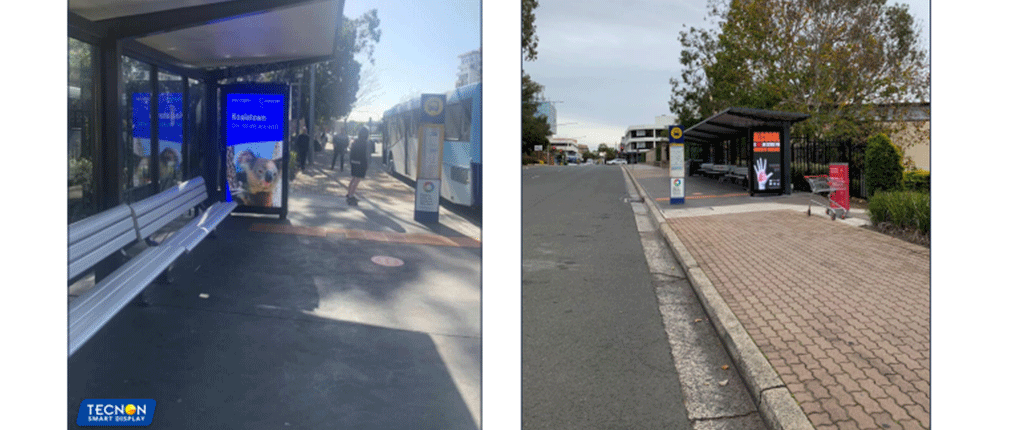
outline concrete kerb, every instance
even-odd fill
[[[682,266],[697,295],[717,332],[724,343],[728,352],[738,366],[738,370],[754,400],[765,423],[774,430],[814,430],[813,426],[781,379],[718,292],[696,260],[688,251],[668,224],[656,202],[650,198],[646,191],[633,176],[629,169],[623,166],[623,170],[655,220],[662,235],[670,245],[673,253]]]

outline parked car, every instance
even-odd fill
[[[617,158],[606,162],[608,163],[605,164],[614,165],[618,165],[627,164],[626,160],[619,158]]]

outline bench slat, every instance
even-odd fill
[[[180,247],[152,247],[145,250],[77,299],[70,305],[68,315],[69,357],[98,331],[115,315],[158,276],[185,250]]]
[[[81,221],[75,223],[69,226],[68,260],[68,277],[69,281],[87,270],[110,255],[134,242],[137,238],[131,216],[131,212],[127,205],[122,205]]]
[[[179,246],[184,246],[187,252],[191,252],[196,246],[226,218],[237,205],[235,202],[221,202],[214,205],[187,225],[183,227],[171,237],[165,240],[162,244]]]
[[[214,228],[222,222],[237,206],[237,202],[219,202],[208,209],[204,215],[206,215],[206,220],[199,226],[206,228]]]
[[[68,236],[69,244],[77,242],[90,235],[94,234],[99,231],[126,218],[130,218],[131,214],[131,210],[128,205],[123,204],[74,223],[68,226]]]
[[[134,214],[138,219],[140,228],[147,227],[163,214],[175,210],[189,201],[201,196],[205,195],[205,190],[195,189],[179,189],[175,187],[145,199],[139,202],[131,203],[130,206]]]
[[[82,241],[75,245],[76,258],[70,258],[71,254],[69,249],[68,276],[69,281],[117,251],[133,243],[137,240],[137,233],[132,229],[127,230],[112,238],[106,238],[94,237],[94,240]],[[79,248],[87,250],[81,254]],[[124,220],[130,224],[131,220]]]
[[[134,212],[138,214],[144,214],[153,210],[158,206],[163,204],[169,199],[182,194],[200,190],[205,193],[204,181],[199,177],[176,185],[138,202],[132,203],[131,207]]]
[[[193,222],[175,232],[171,237],[163,241],[160,246],[179,246],[185,248],[186,252],[190,252],[208,235],[209,230],[196,225],[200,219],[196,218]]]
[[[184,195],[167,202],[168,203],[144,215],[136,214],[139,225],[139,235],[144,238],[149,236],[157,231],[206,199],[205,195],[200,195]]]

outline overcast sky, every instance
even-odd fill
[[[445,93],[455,88],[460,60],[458,56],[481,47],[481,4],[479,0],[450,0],[440,3],[430,0],[416,0],[400,2],[377,0],[346,0],[344,12],[347,17],[355,18],[374,8],[378,10],[382,35],[374,53],[376,64],[371,66],[361,58],[363,70],[375,75],[380,87],[372,103],[356,106],[350,118],[361,121],[371,116],[376,121],[380,120],[383,111],[415,94],[424,93]]]
[[[538,60],[524,63],[523,68],[534,80],[545,87],[544,95],[555,103],[557,114],[557,137],[579,138],[580,142],[594,147],[601,143],[617,144],[629,125],[654,124],[655,116],[671,114],[668,103],[671,95],[670,78],[679,76],[681,70],[678,61],[681,46],[677,39],[682,26],[706,26],[704,19],[708,14],[706,0],[610,0],[584,3],[571,0],[541,0],[535,12],[537,34],[539,39]],[[928,43],[929,21],[929,0],[911,0],[898,2],[909,4],[911,13],[920,25],[924,44]]]

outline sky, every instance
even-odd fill
[[[361,82],[376,80],[376,96],[371,102],[354,107],[350,119],[363,121],[370,117],[377,121],[388,108],[419,93],[442,93],[454,89],[460,62],[458,55],[481,48],[481,3],[477,0],[451,0],[439,3],[425,0],[398,2],[374,0],[346,0],[344,11],[346,17],[355,18],[372,9],[377,9],[382,36],[374,51],[375,64],[371,66],[364,58],[358,59],[363,65],[363,71],[368,73],[361,77]]]
[[[557,137],[577,138],[579,142],[595,147],[601,143],[618,144],[628,125],[654,124],[656,115],[671,115],[668,104],[671,94],[670,78],[678,77],[681,69],[678,62],[681,46],[677,39],[682,26],[707,27],[705,20],[708,14],[706,0],[611,0],[587,3],[585,8],[574,0],[541,0],[535,12],[535,25],[538,37],[538,60],[523,63],[523,68],[534,80],[545,87],[544,96],[554,102],[557,113]],[[928,44],[929,0],[899,1],[909,5],[909,10],[921,27],[923,43]]]

